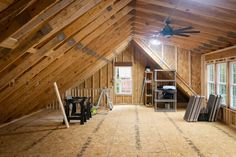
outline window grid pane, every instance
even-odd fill
[[[214,64],[208,64],[207,67],[207,81],[208,83],[207,88],[207,92],[208,96],[211,94],[215,94],[215,77]]]
[[[226,97],[227,99],[226,94],[226,63],[221,63],[217,64],[217,94],[221,95],[222,97],[222,104],[225,105],[226,105]]]
[[[236,108],[236,85],[234,85],[233,87],[232,85],[231,91],[232,89],[231,102],[231,106],[232,108]]]
[[[230,65],[230,74],[231,72],[230,81],[230,107],[232,108],[236,108],[236,62],[232,62]]]

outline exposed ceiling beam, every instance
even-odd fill
[[[12,35],[18,30],[25,24],[31,20],[32,18],[36,17],[39,13],[43,11],[52,5],[57,1],[55,0],[49,0],[42,3],[41,1],[37,1],[34,3],[28,8],[21,12],[9,21],[0,23],[0,35],[1,33],[0,39],[0,43],[5,40]]]

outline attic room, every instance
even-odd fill
[[[231,0],[82,0],[0,0],[0,157],[49,157],[53,156],[80,157],[176,157],[225,157],[236,156],[236,20],[236,1]]]

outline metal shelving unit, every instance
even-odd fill
[[[154,97],[154,105],[155,111],[176,111],[177,107],[177,97],[176,78],[176,71],[174,70],[165,70],[155,69],[154,72],[154,87],[153,91]],[[170,86],[175,89],[170,90],[164,89],[163,89],[164,86]],[[169,95],[168,99],[165,95],[165,93],[169,94]],[[160,88],[161,87],[163,88]]]

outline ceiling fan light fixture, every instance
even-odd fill
[[[153,45],[160,45],[162,43],[157,39],[155,38],[151,38],[149,42]]]

